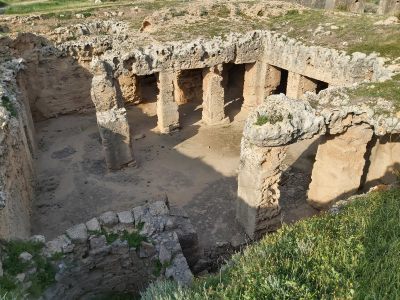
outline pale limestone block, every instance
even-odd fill
[[[371,140],[373,132],[369,125],[361,124],[361,125],[350,127],[342,134],[331,136],[324,136],[317,150],[316,161],[312,173],[312,181],[309,188],[308,195],[308,200],[311,205],[317,208],[325,208],[337,200],[348,197],[356,192],[360,186],[362,176],[365,163],[364,155],[367,148],[367,143]]]

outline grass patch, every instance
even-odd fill
[[[171,265],[171,263],[170,261],[163,263],[158,259],[155,261],[155,265],[154,272],[153,272],[156,277],[159,277],[163,271]]]
[[[363,84],[353,90],[349,90],[349,95],[354,98],[374,99],[375,98],[383,98],[392,102],[396,110],[396,111],[400,111],[400,73],[395,76],[391,79],[384,82],[378,82]],[[390,114],[391,112],[387,112]]]
[[[68,7],[73,7],[77,4],[81,4],[83,2],[89,3],[89,1],[73,0],[52,0],[48,1],[40,2],[26,4],[20,3],[14,3],[8,6],[5,11],[6,14],[25,14],[34,12],[51,10],[56,9]]]
[[[44,244],[28,241],[21,241],[11,241],[4,244],[3,247],[4,255],[2,260],[4,273],[4,276],[0,278],[0,294],[8,293],[11,295],[16,292],[21,291],[21,289],[15,278],[15,276],[21,273],[24,273],[30,269],[36,268],[36,272],[31,275],[27,275],[32,284],[28,291],[29,296],[34,299],[40,297],[46,288],[55,282],[55,270],[51,259],[47,259],[40,254]],[[19,257],[22,252],[29,252],[32,256],[32,260],[24,263]]]
[[[230,16],[230,12],[229,8],[225,5],[213,5],[212,8],[212,14],[213,14],[220,18],[228,18]]]
[[[156,277],[160,276],[162,269],[162,265],[161,261],[157,259],[155,262],[155,265],[154,274]]]
[[[17,1],[7,0],[9,1],[2,1],[8,5],[5,8],[5,14],[18,14],[41,13],[49,13],[51,12],[59,14],[60,13],[65,13],[66,10],[81,9],[96,9],[105,7],[127,5],[131,5],[131,1],[123,0],[103,0],[101,4],[94,4],[94,1],[88,0],[53,0],[32,2],[30,1]]]
[[[23,272],[29,265],[29,263],[23,262],[19,259],[19,255],[24,252],[28,252],[34,256],[40,256],[40,250],[42,249],[43,245],[39,243],[28,242],[18,241],[11,241],[6,244],[5,249],[6,257],[3,261],[3,267],[6,272],[11,275],[16,275]]]
[[[299,13],[289,11],[284,15],[272,18],[268,23],[268,28],[274,30],[284,33],[290,37],[298,39],[307,44],[314,40],[314,44],[348,51],[349,53],[358,52],[363,52],[368,54],[374,52],[379,52],[381,56],[395,58],[400,56],[400,25],[396,24],[385,26],[380,26],[374,25],[374,23],[385,18],[381,16],[364,15],[356,16],[345,13],[341,14],[320,10],[310,10]],[[313,34],[318,26],[322,26],[324,32],[330,32],[330,34]],[[330,25],[324,24],[331,24],[337,26],[337,29],[332,29]],[[289,28],[293,28],[296,30],[288,31]]]
[[[142,241],[147,242],[147,238],[136,231],[131,232],[133,233],[128,233],[127,231],[123,231],[122,238],[122,239],[127,241],[129,246],[129,247],[138,248],[140,245]]]
[[[285,226],[277,232],[267,236],[259,242],[248,247],[243,254],[235,255],[225,270],[218,275],[196,280],[194,286],[188,290],[162,283],[154,286],[143,295],[143,299],[290,299],[399,299],[400,291],[400,189],[393,190],[372,193],[356,200],[346,207],[337,215],[326,214],[301,221],[293,225]]]
[[[92,232],[89,234],[98,235],[104,235],[108,244],[112,244],[114,242],[119,239],[123,241],[127,241],[129,246],[129,247],[136,248],[140,246],[141,242],[145,241],[146,242],[148,241],[147,237],[143,236],[138,232],[143,228],[143,224],[138,224],[138,225],[135,229],[135,230],[130,233],[126,230],[125,230],[121,233],[107,232],[103,227],[101,231],[102,232]]]
[[[170,10],[172,17],[178,17],[183,16],[188,14],[188,11],[186,10],[177,10],[174,8],[170,9]]]
[[[259,115],[255,124],[256,125],[261,126],[267,123],[268,123],[269,120],[267,116],[265,115]]]
[[[16,117],[17,115],[17,111],[14,106],[14,105],[11,101],[7,96],[2,96],[1,101],[2,106],[6,108],[10,113],[12,117]]]
[[[98,300],[130,300],[137,299],[137,297],[135,297],[135,295],[128,293],[115,292],[111,293],[108,293],[104,295],[102,295],[96,298]]]
[[[107,244],[111,244],[119,238],[119,234],[111,232],[108,232],[103,228],[102,227],[101,234],[105,236]]]
[[[263,125],[267,123],[269,123],[273,125],[279,122],[281,122],[283,121],[283,117],[282,115],[278,113],[275,113],[269,116],[265,115],[259,115],[255,124],[254,125],[262,126]]]

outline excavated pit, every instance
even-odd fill
[[[242,36],[232,35],[227,42],[217,38],[206,47],[199,46],[198,42],[132,51],[121,57],[112,51],[103,56],[86,56],[89,48],[68,44],[61,50],[42,38],[24,34],[15,41],[7,41],[14,55],[25,59],[25,68],[17,72],[16,81],[18,92],[16,97],[23,102],[26,113],[23,130],[33,161],[34,192],[21,197],[31,200],[31,217],[23,235],[42,234],[49,240],[57,239],[68,229],[110,211],[123,212],[145,205],[167,196],[172,217],[176,213],[190,220],[196,233],[196,246],[187,246],[179,239],[183,252],[193,273],[214,272],[231,254],[245,246],[254,237],[239,214],[240,189],[245,189],[238,184],[238,175],[245,162],[243,130],[248,116],[271,95],[283,94],[295,101],[304,100],[309,93],[315,95],[332,86],[338,87],[371,78],[371,74],[382,72],[380,62],[373,57],[346,56],[330,49],[307,47],[267,32],[256,31]],[[273,172],[282,173],[274,188],[275,195],[279,195],[279,208],[274,208],[273,216],[279,215],[278,227],[283,223],[290,223],[320,213],[307,200],[318,151],[325,131],[321,129],[302,141],[296,139],[284,145],[286,156]],[[5,238],[18,237],[19,233],[11,231],[3,234]],[[276,226],[265,226],[260,232],[276,230]],[[289,61],[284,58],[290,55],[296,57],[297,61]],[[372,149],[370,155],[377,155]]]

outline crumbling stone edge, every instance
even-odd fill
[[[184,286],[190,285],[193,279],[193,275],[185,258],[180,239],[186,248],[196,248],[198,242],[196,233],[187,217],[170,213],[167,197],[163,200],[136,207],[130,210],[120,212],[108,211],[84,223],[75,225],[65,231],[65,233],[47,242],[44,236],[38,235],[32,236],[30,240],[44,245],[41,251],[43,258],[49,259],[54,262],[55,269],[55,283],[44,291],[41,299],[73,299],[91,297],[112,292],[129,292],[136,294],[145,289],[149,283],[158,279],[171,279]],[[16,275],[23,289],[29,289],[30,273]],[[25,255],[19,259],[26,259]]]

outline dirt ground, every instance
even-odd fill
[[[180,106],[180,112],[182,129],[169,135],[159,135],[155,129],[157,121],[155,113],[155,102],[127,108],[133,136],[137,138],[142,135],[146,137],[132,141],[138,168],[128,168],[115,172],[109,172],[106,168],[94,114],[64,116],[37,123],[36,128],[40,151],[36,162],[38,175],[37,193],[33,211],[33,234],[43,234],[50,239],[61,233],[70,226],[87,220],[109,210],[120,211],[129,209],[148,201],[152,201],[166,194],[173,209],[178,208],[185,210],[197,230],[202,246],[211,246],[218,242],[228,242],[234,239],[246,240],[240,225],[235,222],[235,204],[237,188],[237,177],[242,129],[247,112],[243,110],[239,113],[239,103],[234,102],[227,105],[227,113],[233,122],[229,125],[208,127],[201,123],[201,107],[194,103]],[[289,222],[317,213],[305,201],[305,194],[309,179],[309,170],[313,160],[313,155],[304,150],[311,149],[308,142],[291,147],[288,156],[287,164],[293,164],[293,168],[286,170],[283,177],[282,192],[283,221]]]

